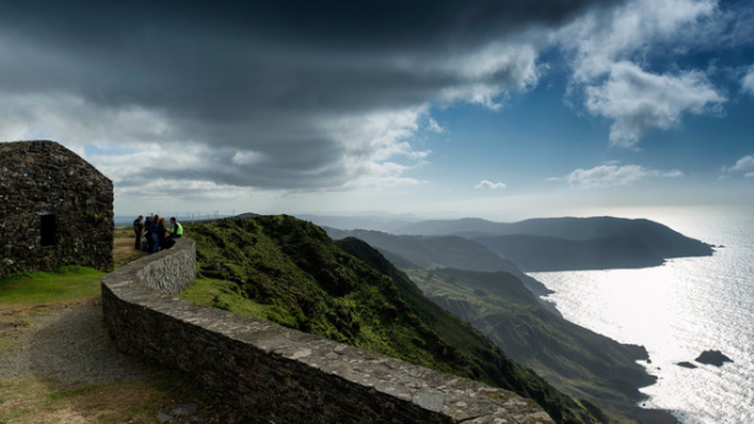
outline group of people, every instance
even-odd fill
[[[171,247],[175,244],[175,240],[179,238],[183,235],[183,228],[181,224],[177,222],[175,217],[169,218],[170,226],[171,226],[169,231],[165,224],[165,218],[155,215],[146,217],[146,221],[142,223],[144,216],[140,215],[134,221],[135,245],[135,249],[142,249],[141,238],[145,237],[147,247],[146,251],[150,253],[154,253]]]

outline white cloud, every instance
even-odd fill
[[[626,147],[631,147],[637,144],[643,135],[652,128],[669,129],[679,125],[683,113],[701,114],[713,112],[726,99],[713,88],[704,74],[695,71],[685,72],[678,75],[658,75],[646,72],[633,63],[626,62],[612,64],[609,79],[601,86],[591,86],[586,89],[586,107],[591,114],[603,116],[612,120],[610,138],[611,144]]]
[[[263,155],[258,152],[250,151],[239,151],[232,157],[232,163],[239,165],[250,165],[258,162],[262,160]]]
[[[741,158],[732,166],[723,166],[722,171],[729,173],[744,173],[744,178],[750,178],[754,177],[754,155],[748,155]]]
[[[576,20],[566,27],[553,35],[555,41],[571,52],[575,80],[580,83],[592,84],[596,79],[610,72],[614,63],[633,59],[642,60],[641,56],[654,45],[669,41],[686,40],[693,36],[701,19],[712,16],[716,10],[717,0],[639,0],[628,2],[622,7],[608,11],[596,11]]]
[[[742,87],[743,91],[748,93],[749,94],[754,95],[754,68],[751,68],[742,80]]]
[[[614,164],[597,166],[591,169],[577,169],[564,177],[549,178],[548,181],[566,181],[572,188],[583,189],[601,189],[622,186],[628,186],[648,178],[673,178],[682,177],[683,173],[678,170],[662,171],[649,169],[639,165],[627,165],[619,166]]]
[[[705,22],[719,20],[720,16],[716,0],[636,0],[608,12],[598,11],[588,14],[553,34],[553,42],[560,44],[569,54],[573,72],[570,93],[585,93],[585,108],[592,114],[602,116],[612,121],[610,136],[611,144],[626,147],[635,146],[649,129],[655,128],[665,130],[678,126],[684,114],[719,113],[721,104],[727,100],[710,82],[702,71],[694,70],[660,73],[648,69],[647,57],[655,54],[665,56],[681,54],[698,40],[706,39],[710,28]]]
[[[150,110],[139,106],[103,107],[78,96],[60,93],[4,95],[0,107],[0,140],[53,139],[78,152],[83,146],[106,145],[111,141],[116,141],[122,146],[146,148],[157,142],[175,142],[182,140],[166,116],[157,110]]]
[[[160,173],[181,172],[187,172],[191,171],[197,174],[211,165],[207,160],[211,153],[207,147],[199,145],[184,145],[179,148],[167,148],[156,145],[153,148],[123,155],[92,154],[87,156],[88,160],[104,174],[113,180],[116,184],[133,185],[144,184],[143,188],[146,193],[155,188],[150,182],[155,170]]]
[[[441,134],[446,132],[446,128],[440,126],[436,120],[430,117],[429,116],[428,121],[428,122],[426,127],[428,131],[438,134]]]
[[[445,65],[447,69],[469,81],[490,81],[503,76],[506,84],[506,89],[518,89],[522,90],[536,85],[540,76],[536,63],[538,52],[529,43],[515,44],[506,44],[497,42],[488,45],[476,52],[459,57],[450,59]]]
[[[738,160],[734,166],[728,169],[732,172],[743,171],[754,170],[754,155],[747,155]]]
[[[428,150],[417,150],[408,142],[420,128],[420,122],[427,119],[428,107],[424,105],[419,107],[396,110],[382,111],[345,116],[327,121],[319,127],[327,137],[339,143],[343,152],[338,165],[342,167],[347,178],[344,188],[383,187],[418,184],[422,181],[402,176],[406,171],[426,163],[425,159],[432,153]]]
[[[474,186],[475,189],[494,190],[501,190],[506,188],[508,186],[504,183],[500,182],[495,182],[497,183],[487,180],[481,180],[479,183]]]
[[[481,105],[493,110],[500,110],[511,91],[525,91],[537,85],[542,73],[543,66],[537,64],[538,52],[530,42],[523,42],[506,44],[496,42],[470,54],[445,59],[441,62],[425,64],[413,63],[412,65],[428,74],[444,74],[460,82],[441,89],[436,99],[442,103],[462,102]]]

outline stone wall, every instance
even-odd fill
[[[104,320],[114,342],[120,350],[155,363],[180,370],[247,414],[248,422],[261,423],[470,423],[553,423],[551,419],[538,405],[511,392],[486,386],[480,383],[409,364],[398,360],[257,319],[239,316],[226,311],[197,305],[161,292],[177,293],[195,273],[195,244],[183,237],[174,248],[136,261],[106,276],[102,283]]]
[[[113,243],[113,183],[79,156],[57,143],[50,141],[0,142],[0,278],[9,273],[20,271],[51,270],[63,265],[76,264],[104,270],[111,266]]]

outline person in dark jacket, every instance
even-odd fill
[[[167,230],[165,226],[165,217],[159,219],[157,225],[157,229],[158,247],[156,251],[160,251],[164,249],[166,245],[165,241],[167,233]]]
[[[151,231],[152,219],[149,215],[145,221],[144,227],[144,231],[143,235],[147,243],[147,253],[151,253],[153,249],[153,240],[151,236]]]
[[[137,219],[134,220],[133,224],[133,228],[135,235],[135,249],[139,250],[141,247],[141,240],[143,229],[144,229],[142,221],[143,217],[142,215],[139,215]]]
[[[159,227],[158,223],[160,219],[158,215],[154,215],[151,224],[149,228],[149,237],[151,238],[152,242],[150,253],[156,253],[159,249],[160,244],[159,243]]]

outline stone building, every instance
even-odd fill
[[[10,273],[21,271],[52,270],[60,266],[74,264],[105,270],[112,265],[113,231],[113,182],[76,154],[56,142],[40,141],[0,142],[0,278]]]

